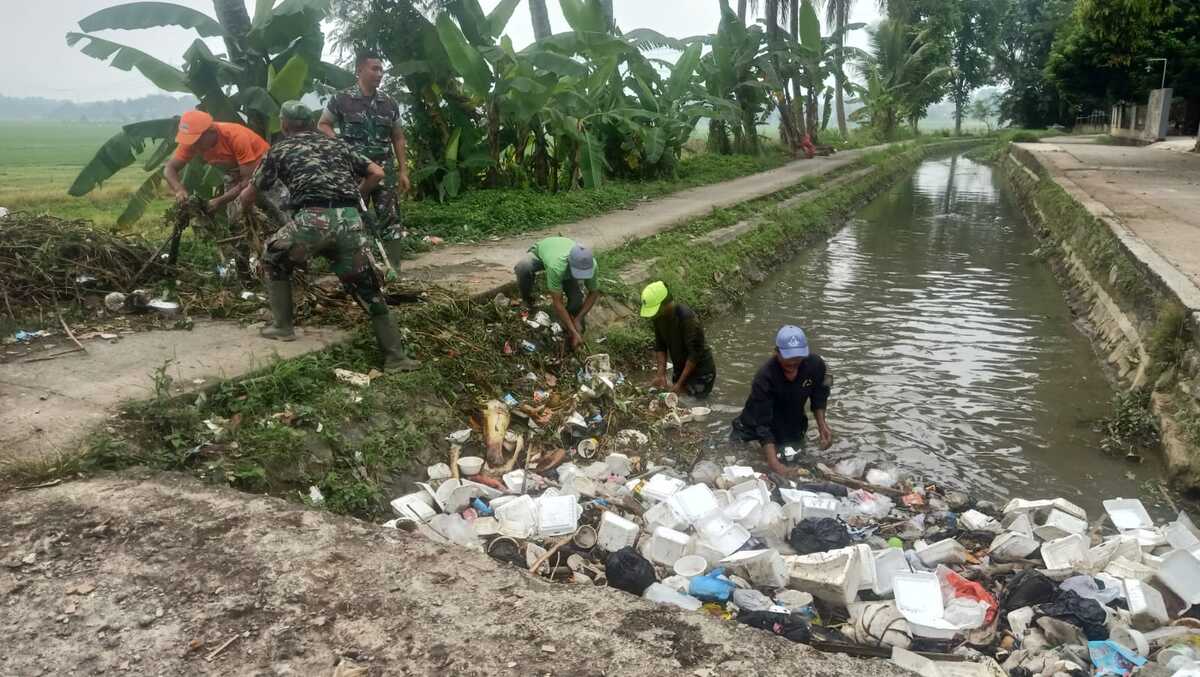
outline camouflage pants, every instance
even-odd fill
[[[367,223],[372,236],[382,242],[403,239],[403,228],[398,205],[396,163],[385,161],[380,163],[385,169],[385,177],[378,187],[367,197],[367,205],[370,212]]]
[[[264,246],[263,263],[272,280],[290,280],[293,270],[304,266],[312,256],[321,256],[329,260],[331,268],[349,294],[357,300],[372,317],[387,314],[388,308],[369,258],[368,249],[369,243],[358,210],[351,208],[308,208],[297,211],[290,221],[268,238]]]

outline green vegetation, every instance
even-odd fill
[[[1150,391],[1146,389],[1134,389],[1121,392],[1115,396],[1112,404],[1113,414],[1102,422],[1105,436],[1101,443],[1102,450],[1111,455],[1140,457],[1157,448],[1160,440],[1157,425],[1157,420],[1150,407]]]

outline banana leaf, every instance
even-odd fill
[[[194,29],[202,37],[219,37],[225,34],[223,28],[216,20],[201,12],[181,5],[165,2],[131,2],[100,10],[80,20],[79,27],[85,33],[111,29],[120,30],[132,30],[166,26],[177,26],[187,29]]]
[[[287,62],[286,66],[277,72],[269,72],[267,90],[277,104],[281,104],[291,100],[300,98],[303,94],[308,77],[309,69],[307,60],[299,55],[295,55]]]
[[[118,218],[116,223],[124,228],[132,225],[141,219],[149,205],[160,194],[160,187],[164,179],[161,168],[151,173],[135,192]]]
[[[146,140],[174,138],[178,123],[178,118],[164,118],[127,125],[119,132],[105,142],[76,178],[68,191],[69,195],[77,197],[85,195],[121,170],[132,165],[136,160],[136,156],[144,152]]]
[[[66,39],[68,46],[73,46],[82,41],[88,41],[80,50],[86,55],[102,61],[109,61],[110,65],[116,68],[127,71],[137,70],[150,81],[161,89],[172,92],[191,93],[185,74],[179,69],[169,65],[139,50],[90,35],[72,32],[67,34]]]
[[[437,18],[436,23],[437,33],[452,66],[463,79],[464,83],[475,96],[486,97],[492,90],[492,73],[482,55],[468,42],[466,37],[448,14],[442,13]]]

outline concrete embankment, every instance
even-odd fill
[[[1065,137],[1029,144],[1013,144],[1001,162],[1034,226],[1059,255],[1066,283],[1098,351],[1125,387],[1150,390],[1152,408],[1159,421],[1163,447],[1172,482],[1180,489],[1200,490],[1200,399],[1200,342],[1196,331],[1200,302],[1200,157],[1146,149],[1098,145],[1090,139]]]

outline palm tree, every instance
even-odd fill
[[[531,17],[535,40],[540,41],[551,36],[552,32],[545,0],[529,0],[529,9]]]
[[[848,133],[848,128],[845,110],[844,95],[845,84],[843,76],[843,57],[841,53],[845,45],[845,28],[849,22],[850,11],[854,0],[825,0],[827,26],[837,37],[837,46],[839,50],[837,58],[837,66],[835,74],[835,104],[839,132],[845,138]]]

